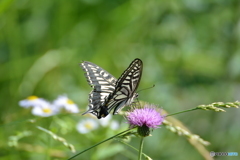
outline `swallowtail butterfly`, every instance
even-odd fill
[[[113,114],[117,114],[123,107],[131,104],[138,95],[135,91],[138,87],[142,74],[143,64],[141,60],[137,58],[137,59],[133,60],[129,66],[122,74],[118,80],[113,76],[109,73],[97,65],[90,62],[85,61],[80,65],[85,72],[85,76],[89,84],[93,89],[89,95],[89,110],[82,114],[91,113],[95,115],[99,119],[108,115],[112,109],[114,109]]]

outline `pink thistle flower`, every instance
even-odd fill
[[[132,127],[138,127],[138,133],[142,136],[148,136],[150,132],[150,127],[151,129],[160,128],[157,126],[161,125],[165,117],[164,115],[163,117],[157,109],[156,106],[147,104],[142,108],[138,108],[128,112],[126,117],[131,128]]]

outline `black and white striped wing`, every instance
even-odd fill
[[[94,89],[90,92],[89,97],[89,110],[82,114],[91,113],[97,116],[99,112],[98,110],[102,103],[104,103],[107,97],[113,92],[114,92],[117,79],[109,73],[100,67],[95,64],[90,62],[84,61],[81,65],[82,69],[85,71],[85,77],[86,77],[89,84]]]
[[[137,59],[134,60],[130,65],[123,73],[119,79],[117,80],[114,92],[113,92],[110,94],[109,94],[108,98],[104,104],[100,108],[99,118],[107,116],[106,114],[107,114],[113,109],[114,109],[113,114],[117,114],[123,107],[131,104],[137,96],[137,93],[135,93],[138,87],[139,83],[140,82],[143,68],[143,64],[141,60],[137,58]]]

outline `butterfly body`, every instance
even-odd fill
[[[93,87],[93,91],[90,92],[89,97],[89,110],[82,114],[90,113],[94,114],[98,118],[106,117],[111,111],[113,108],[113,114],[117,114],[123,107],[131,104],[138,95],[135,91],[136,91],[140,81],[142,73],[142,61],[139,59],[135,59],[130,65],[123,73],[118,80],[109,73],[98,66],[90,62],[83,62],[81,65],[83,69],[86,73],[85,74],[89,84]]]

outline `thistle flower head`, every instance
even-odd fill
[[[154,105],[145,104],[143,108],[139,108],[135,109],[130,112],[128,112],[126,117],[131,128],[132,127],[138,127],[138,133],[142,136],[148,136],[150,132],[150,129],[158,128],[159,125],[161,125],[164,119],[164,115],[163,117]]]

